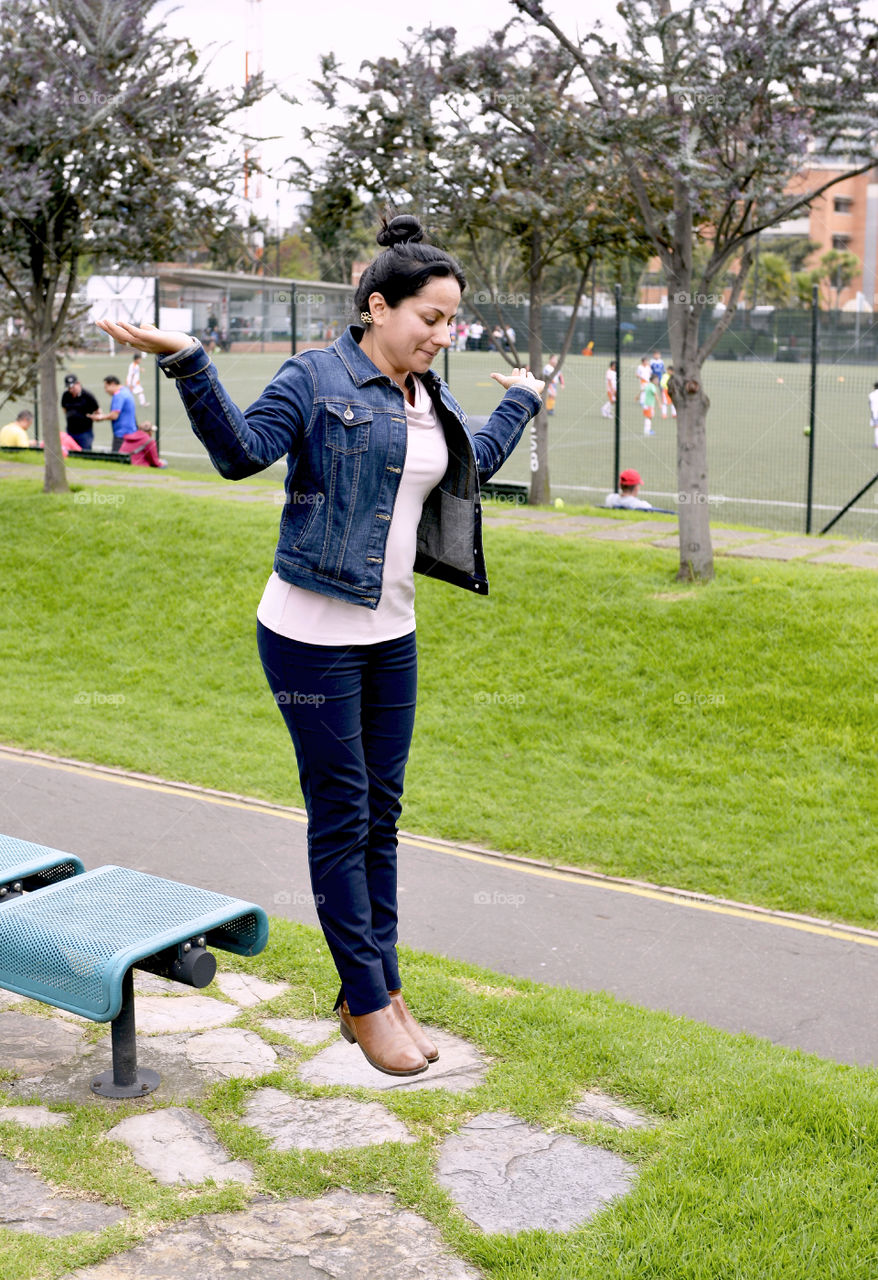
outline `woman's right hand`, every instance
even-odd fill
[[[195,338],[181,331],[164,331],[151,324],[139,326],[123,321],[114,322],[104,319],[96,322],[98,327],[108,334],[118,343],[149,354],[165,355],[181,351],[197,342]]]

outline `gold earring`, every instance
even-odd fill
[[[362,311],[360,314],[360,318],[362,323],[367,326],[373,323],[373,318],[368,311]]]

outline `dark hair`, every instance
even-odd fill
[[[358,312],[368,311],[368,300],[373,292],[381,293],[390,308],[395,308],[404,298],[416,295],[433,277],[454,277],[463,292],[466,286],[466,278],[460,265],[450,254],[435,246],[423,242],[424,232],[418,219],[409,215],[399,215],[388,223],[385,219],[376,239],[385,249],[369,265],[361,276],[354,297],[354,305]]]
[[[114,375],[109,375],[103,379],[104,384],[114,383],[121,386],[120,380]]]

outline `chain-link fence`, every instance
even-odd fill
[[[811,311],[738,312],[704,370],[704,385],[711,402],[707,423],[710,500],[716,518],[757,527],[819,532],[864,488],[862,495],[834,526],[834,533],[878,539],[878,483],[867,487],[878,471],[878,451],[870,418],[869,395],[878,379],[878,325],[870,314],[818,312],[816,360],[811,364]],[[586,299],[563,370],[564,383],[550,422],[549,465],[553,496],[600,504],[615,485],[617,466],[636,468],[644,478],[644,494],[657,506],[673,509],[679,506],[676,478],[677,441],[672,406],[664,404],[646,436],[636,369],[643,356],[670,361],[666,317],[627,306],[615,316],[593,314]],[[244,407],[253,401],[291,351],[329,344],[354,318],[351,286],[175,268],[159,275],[157,298],[148,303],[161,323],[194,332],[214,348],[221,376],[232,398]],[[490,333],[496,323],[512,324],[522,357],[528,329],[527,306],[492,307],[480,299],[486,334],[478,343],[463,344],[435,364],[469,414],[489,414],[499,392],[489,373],[506,368],[502,354],[492,349]],[[184,467],[210,465],[193,439],[173,386],[144,368],[143,381],[151,393],[149,413],[159,423],[163,452]],[[96,384],[113,364],[124,381],[126,353],[109,350],[107,337],[91,326],[84,330],[96,355],[79,360],[85,376]],[[561,349],[570,309],[548,306],[542,315],[546,356]],[[606,370],[619,342],[620,434],[617,442],[613,417],[607,415]],[[522,447],[514,452],[497,478],[526,482],[530,480],[528,451]],[[464,300],[463,319],[474,319]]]

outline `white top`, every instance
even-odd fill
[[[653,508],[651,503],[632,494],[621,495],[618,493],[611,493],[606,497],[604,505],[609,508],[618,508],[642,510],[652,510]]]
[[[287,638],[318,645],[341,645],[377,643],[405,636],[415,629],[414,598],[414,568],[418,525],[426,498],[448,469],[448,451],[443,432],[432,403],[420,379],[415,377],[415,406],[406,403],[407,447],[403,470],[388,531],[380,601],[374,610],[284,582],[274,571],[270,577],[257,610],[257,617],[265,627]]]
[[[871,390],[868,396],[871,416],[873,419],[878,418],[878,388]]]

